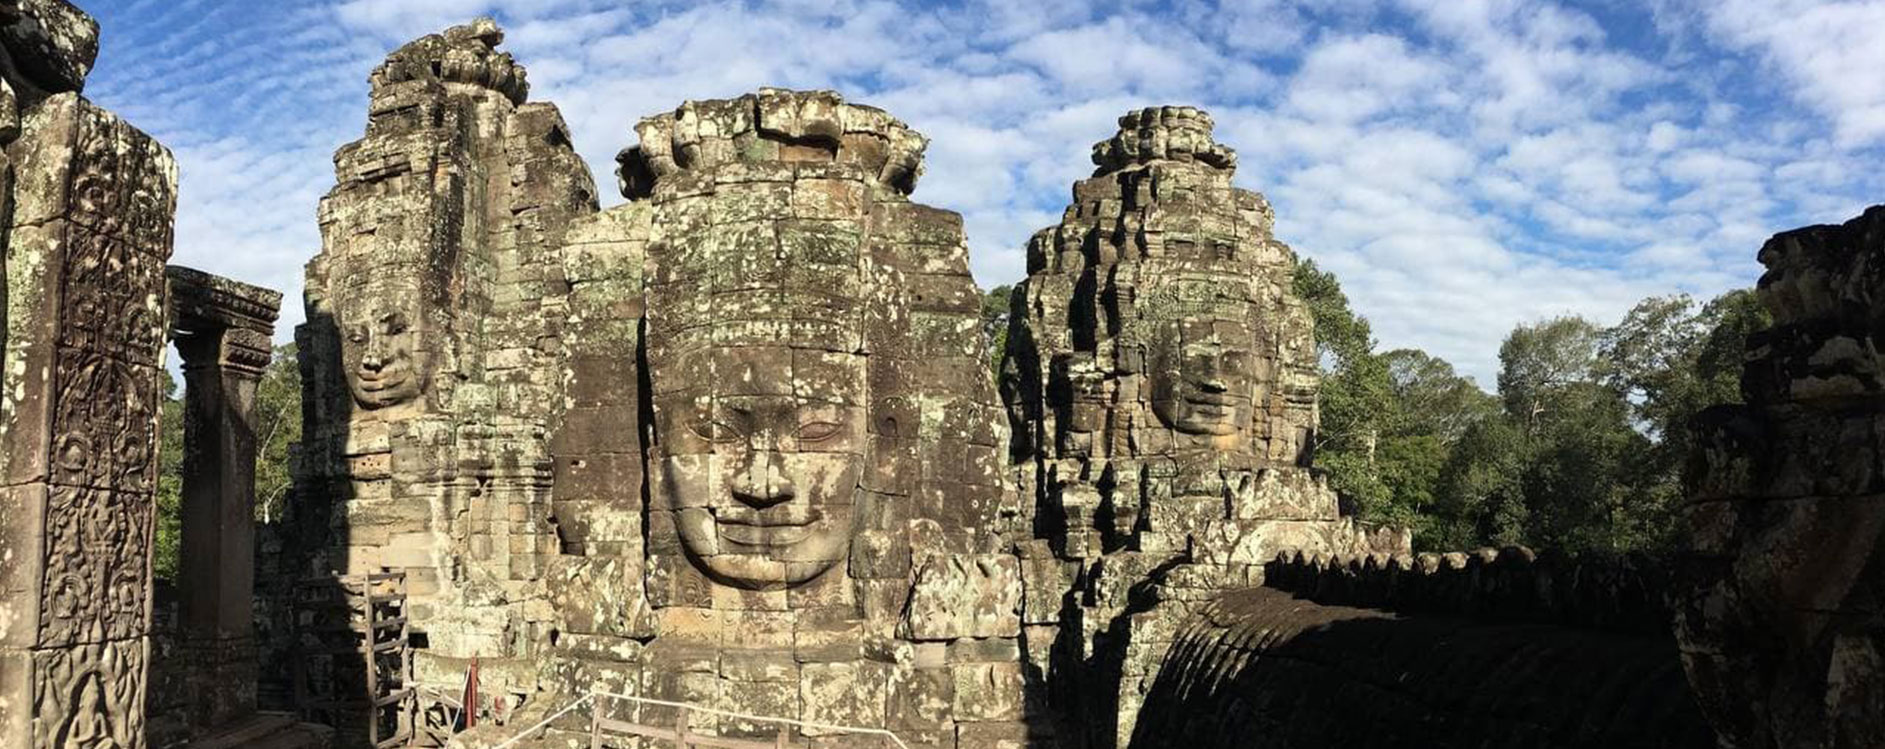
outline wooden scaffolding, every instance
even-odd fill
[[[302,581],[295,594],[295,622],[300,653],[293,664],[296,701],[304,720],[334,726],[338,747],[384,748],[410,745],[414,735],[414,696],[405,573],[389,571],[375,574],[314,578]]]

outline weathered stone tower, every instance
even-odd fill
[[[429,644],[416,664],[420,678],[459,679],[470,658],[483,658],[492,683],[529,682],[529,661],[549,639],[548,602],[540,582],[558,547],[549,494],[553,471],[547,436],[563,410],[561,360],[567,286],[559,255],[569,223],[597,211],[593,181],[570,145],[567,128],[553,105],[528,102],[524,69],[496,49],[503,35],[493,22],[483,20],[418,40],[393,52],[373,74],[366,136],[335,154],[337,184],[320,205],[323,251],[308,265],[307,322],[298,332],[308,397],[296,520],[301,574],[404,571],[412,597],[411,614]]]
[[[1029,622],[1057,635],[1060,647],[1040,667],[1095,746],[1124,745],[1147,683],[1190,602],[1222,588],[1261,584],[1262,565],[1284,547],[1329,553],[1367,549],[1406,553],[1405,534],[1369,538],[1338,514],[1336,495],[1308,471],[1316,421],[1316,364],[1310,317],[1290,290],[1294,253],[1272,235],[1272,211],[1261,195],[1231,186],[1236,154],[1213,140],[1211,117],[1191,107],[1158,107],[1121,116],[1118,134],[1093,146],[1094,176],[1076,183],[1061,225],[1036,233],[1028,247],[1029,277],[1016,291],[1004,373],[1016,452],[1033,492],[1037,541],[1028,544],[1029,590],[1069,592],[1028,601]]]

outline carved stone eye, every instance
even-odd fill
[[[741,436],[736,428],[724,423],[705,416],[690,421],[689,427],[697,436],[710,442],[723,443],[737,441]]]
[[[834,422],[827,422],[819,421],[802,424],[798,429],[796,435],[797,439],[802,442],[820,442],[836,436],[842,430],[842,425]]]

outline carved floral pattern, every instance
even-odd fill
[[[46,515],[46,538],[43,580],[46,602],[41,621],[41,645],[54,646],[136,637],[146,631],[146,597],[152,514],[149,496],[98,489],[54,486]]]

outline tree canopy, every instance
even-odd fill
[[[1749,289],[1731,291],[1700,305],[1683,295],[1644,299],[1612,328],[1572,315],[1518,325],[1500,347],[1496,394],[1486,392],[1442,359],[1412,348],[1378,352],[1366,319],[1354,313],[1334,276],[1303,259],[1294,276],[1296,293],[1308,303],[1314,318],[1323,379],[1318,464],[1351,510],[1367,521],[1410,526],[1421,549],[1453,549],[1519,543],[1571,552],[1663,551],[1674,544],[1680,468],[1691,447],[1687,424],[1692,416],[1712,404],[1738,401],[1738,378],[1747,335],[1767,325],[1767,317]]]

